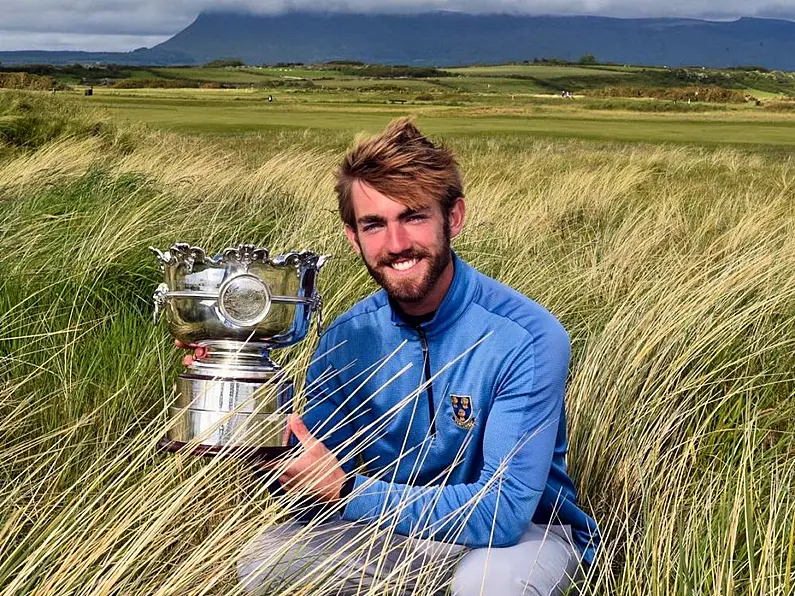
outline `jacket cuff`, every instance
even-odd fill
[[[382,481],[375,481],[363,475],[357,474],[354,478],[354,484],[352,490],[355,494],[347,499],[347,502],[342,512],[341,518],[348,521],[358,521],[378,519],[380,515],[382,500],[376,496],[380,490],[385,490],[384,486],[390,486]],[[362,485],[367,485],[363,489]]]
[[[357,476],[353,475],[346,479],[346,481],[340,491],[340,499],[344,499],[348,497],[353,491],[355,485],[356,477]]]

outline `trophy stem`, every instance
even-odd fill
[[[271,345],[264,343],[259,343],[228,341],[207,341],[199,344],[206,349],[205,354],[200,360],[194,360],[191,365],[187,367],[185,373],[200,376],[224,376],[230,378],[270,379],[283,369],[270,359]]]

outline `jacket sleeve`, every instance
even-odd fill
[[[547,482],[561,420],[570,353],[569,339],[563,327],[555,321],[508,355],[499,374],[483,437],[483,466],[478,479],[470,484],[413,486],[357,475],[352,495],[343,512],[343,519],[366,521],[394,527],[397,533],[466,545],[472,548],[515,545],[530,523]]]
[[[346,473],[350,474],[355,466],[355,458],[351,454],[351,438],[353,430],[344,389],[339,377],[339,372],[332,363],[332,355],[336,346],[332,346],[327,333],[321,339],[307,371],[305,387],[306,401],[302,418],[309,431],[338,457]],[[295,437],[291,437],[291,441],[295,444]]]

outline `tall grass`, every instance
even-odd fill
[[[543,303],[562,320],[572,336],[574,355],[567,395],[571,448],[568,459],[584,507],[599,521],[605,540],[585,589],[586,594],[791,594],[795,589],[795,442],[795,169],[790,158],[734,151],[482,137],[454,142],[467,175],[468,223],[454,247],[470,263]],[[248,542],[301,503],[293,498],[269,499],[263,483],[244,462],[157,453],[180,357],[164,329],[151,325],[151,294],[160,277],[146,246],[166,247],[178,239],[215,249],[245,241],[267,245],[276,251],[308,247],[334,256],[320,278],[330,318],[375,288],[345,242],[335,212],[331,172],[349,138],[303,135],[245,141],[246,156],[225,144],[102,124],[98,134],[91,115],[54,103],[64,122],[54,129],[40,113],[25,120],[26,132],[0,138],[0,584],[2,594],[237,594],[235,563]],[[276,594],[334,594],[331,578],[321,572],[303,577]],[[298,377],[311,356],[313,338],[280,354]],[[26,96],[0,94],[0,110],[10,114],[13,102],[36,102]],[[440,582],[429,572],[418,593],[433,593]],[[378,592],[404,580],[400,569]]]

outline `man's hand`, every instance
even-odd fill
[[[186,355],[183,359],[183,365],[187,367],[194,361],[203,358],[206,354],[206,347],[195,344],[185,344],[179,340],[175,340],[175,344],[180,348],[190,350],[190,349],[194,350],[193,354]]]
[[[346,476],[336,456],[311,434],[299,416],[293,413],[288,420],[288,424],[285,434],[285,444],[290,433],[294,434],[301,444],[301,452],[291,459],[279,480],[285,489],[292,491],[304,491],[326,502],[333,502],[338,500],[346,480]],[[277,467],[284,465],[282,461]]]

